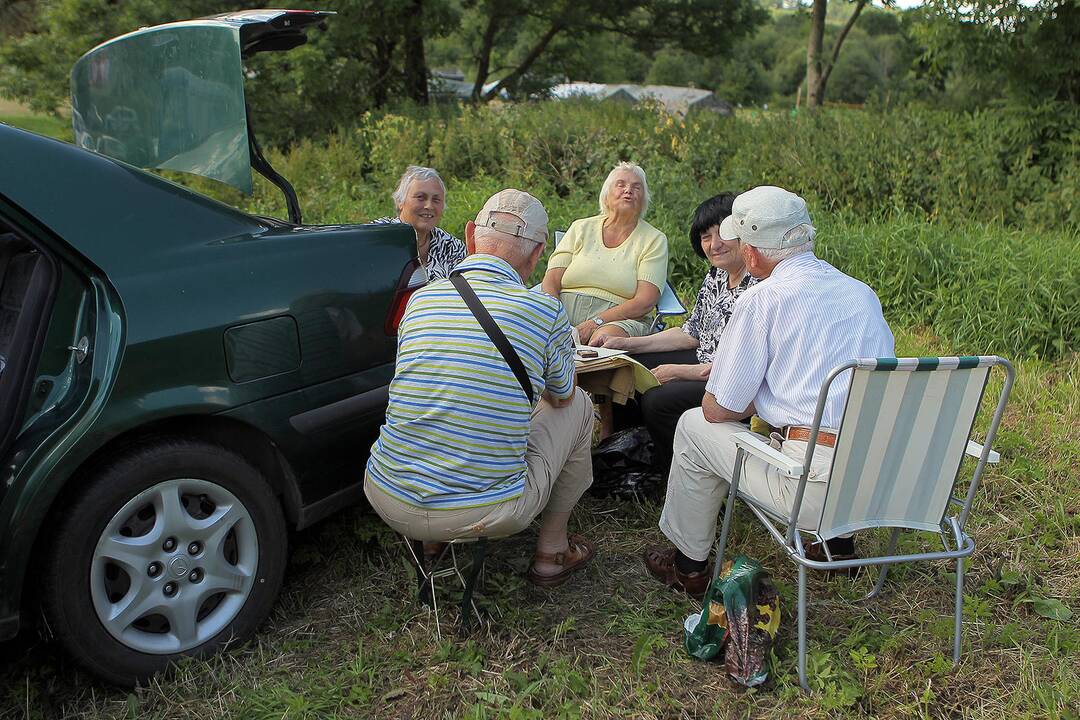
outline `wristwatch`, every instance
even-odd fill
[[[598,327],[603,325],[605,321],[600,317],[596,316],[592,318],[592,320]]]

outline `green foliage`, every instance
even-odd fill
[[[312,30],[308,44],[286,53],[261,53],[245,61],[248,79],[246,90],[260,137],[276,144],[290,144],[301,138],[322,135],[339,126],[346,125],[371,108],[400,102],[405,96],[404,41],[405,29],[416,20],[411,14],[411,0],[323,0],[318,9],[338,12],[338,16],[327,22],[325,31]],[[101,42],[141,27],[265,5],[257,0],[178,0],[168,3],[146,0],[117,3],[106,0],[57,0],[40,4],[33,31],[0,44],[0,95],[22,101],[38,112],[54,113],[68,104],[70,70],[77,59]],[[445,0],[424,0],[424,30],[430,38],[453,30],[457,16]]]
[[[1063,101],[1080,103],[1080,5],[1074,0],[963,0],[928,0],[918,14],[920,21],[913,26],[914,34],[927,50],[927,58],[935,72],[956,77],[974,91],[973,102],[982,105],[990,98],[1007,97],[1022,102]]]
[[[703,268],[683,238],[695,204],[714,192],[772,183],[796,190],[811,202],[822,257],[874,287],[891,322],[932,328],[958,352],[1059,357],[1080,347],[1080,190],[1080,113],[1044,108],[964,114],[912,109],[902,113],[829,111],[794,117],[778,114],[726,119],[702,113],[682,122],[648,109],[629,111],[620,105],[551,102],[446,112],[364,115],[355,130],[344,131],[323,143],[304,142],[274,163],[297,187],[308,219],[324,222],[362,221],[392,212],[389,194],[406,164],[419,163],[439,168],[449,182],[449,206],[442,225],[458,232],[488,195],[506,185],[530,190],[547,204],[555,228],[596,212],[596,194],[607,171],[621,158],[640,162],[647,170],[654,201],[649,219],[672,238],[671,280],[685,299],[694,297]],[[282,216],[280,193],[262,184],[247,209]]]
[[[0,116],[0,122],[8,125],[69,142],[73,142],[73,131],[70,121],[50,115],[18,115],[16,116]]]

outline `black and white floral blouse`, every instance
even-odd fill
[[[747,272],[736,288],[729,288],[729,275],[727,271],[713,267],[706,276],[699,292],[690,316],[683,326],[684,332],[698,340],[697,356],[700,363],[711,363],[721,336],[732,313],[737,298],[748,288],[758,281]]]
[[[438,227],[432,228],[428,254],[428,260],[425,266],[428,276],[428,282],[448,278],[450,273],[467,255],[467,250],[464,242]],[[400,219],[396,217],[384,217],[373,220],[371,224],[379,224],[402,223]]]

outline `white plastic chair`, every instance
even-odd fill
[[[880,593],[890,564],[919,561],[950,560],[956,561],[953,662],[960,659],[964,572],[963,559],[971,555],[976,545],[964,528],[986,464],[998,462],[1000,456],[991,449],[1016,374],[1008,360],[994,356],[967,357],[859,359],[834,368],[823,382],[805,456],[801,462],[773,449],[757,433],[745,432],[733,436],[738,452],[716,554],[714,578],[720,573],[736,497],[741,498],[798,567],[798,668],[801,687],[809,692],[806,675],[806,568],[826,570],[881,565],[877,582],[865,600]],[[833,461],[820,517],[808,524],[800,511],[829,388],[841,376],[851,376],[847,402],[835,444]],[[747,454],[763,459],[788,477],[800,480],[790,514],[783,516],[766,509],[738,490],[741,469]],[[829,556],[825,540],[868,528],[888,528],[892,530],[885,555],[840,561]],[[983,446],[969,439],[989,375],[994,365],[1004,368],[1005,380]],[[902,529],[938,533],[944,550],[893,556]],[[979,458],[962,501],[953,495],[964,454]],[[826,548],[826,561],[807,560],[802,534],[813,536]]]

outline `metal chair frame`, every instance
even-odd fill
[[[479,624],[483,621],[479,608],[472,598],[478,581],[482,583],[482,576],[486,561],[488,548],[488,537],[454,539],[449,541],[428,568],[424,557],[423,542],[402,536],[404,544],[416,570],[418,583],[417,600],[422,604],[432,608],[434,614],[437,634],[442,637],[435,583],[436,579],[456,577],[463,589],[460,611],[461,633],[466,634],[471,630],[471,622],[474,614]],[[474,543],[468,575],[463,575],[459,567],[456,546],[464,543]],[[449,556],[450,564],[446,567],[440,567]]]
[[[774,449],[754,432],[737,433],[733,438],[738,449],[716,553],[713,578],[718,577],[722,566],[736,498],[742,499],[772,537],[798,566],[798,670],[801,688],[809,693],[806,672],[806,572],[808,568],[818,570],[840,570],[875,565],[882,566],[874,587],[862,600],[869,600],[880,594],[890,565],[919,561],[952,560],[956,562],[953,657],[954,665],[960,660],[964,573],[963,560],[972,554],[975,548],[974,540],[965,532],[965,526],[986,465],[1001,459],[991,448],[1002,418],[1006,403],[1015,379],[1015,372],[1008,360],[994,356],[985,359],[988,365],[1003,367],[1005,380],[983,445],[969,439],[964,453],[978,459],[965,497],[962,501],[951,492],[939,526],[943,551],[893,555],[901,529],[919,529],[889,526],[892,530],[885,555],[848,560],[833,560],[824,538],[818,532],[799,528],[798,521],[829,390],[836,378],[848,370],[860,369],[881,372],[913,371],[909,369],[879,370],[869,367],[875,360],[853,360],[834,368],[824,380],[819,396],[805,456],[801,463]],[[783,516],[757,505],[752,498],[738,492],[743,463],[749,454],[764,460],[790,478],[799,478],[799,483],[789,516]],[[802,537],[803,533],[818,539],[825,551],[826,561],[816,561],[806,558]],[[961,507],[958,515],[946,516],[951,505]],[[954,491],[960,474],[958,469],[952,485]]]
[[[656,315],[650,330],[650,335],[663,330],[666,324],[666,318],[686,314],[687,310],[678,297],[673,287],[670,282],[666,282],[656,307]]]

